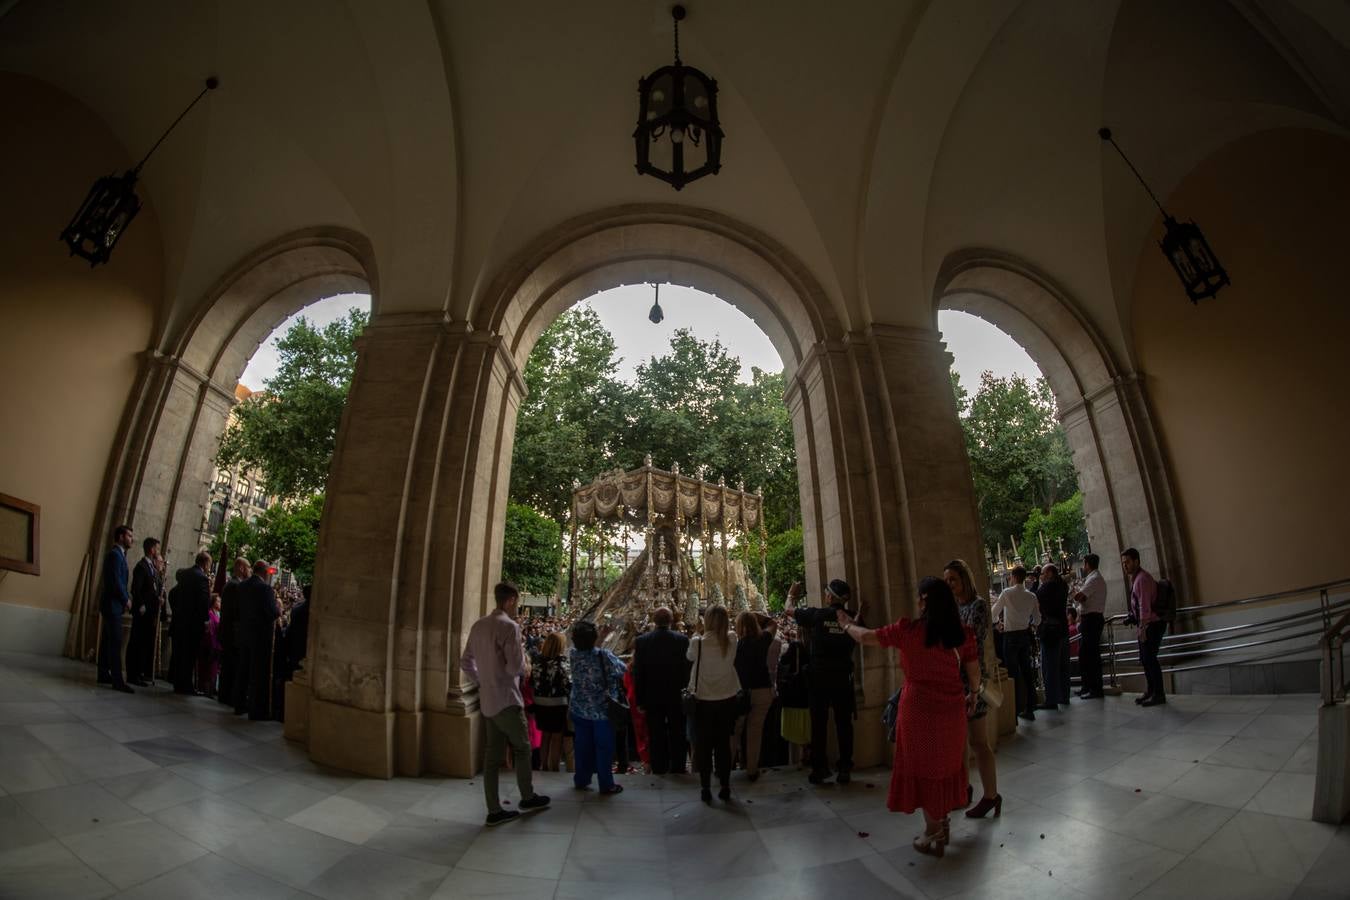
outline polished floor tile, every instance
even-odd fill
[[[700,803],[694,776],[619,776],[627,790],[615,798],[573,790],[567,773],[534,773],[535,789],[554,798],[552,807],[487,830],[481,779],[411,778],[371,780],[317,766],[272,723],[247,723],[208,699],[175,696],[162,685],[127,698],[93,686],[91,667],[64,660],[0,655],[0,896],[325,900],[359,897],[665,900],[734,897],[744,900],[1018,898],[1340,898],[1350,877],[1350,830],[1308,822],[1316,757],[1314,698],[1182,696],[1162,708],[1141,710],[1126,697],[1079,704],[1026,725],[998,751],[1002,817],[973,821],[956,811],[944,859],[920,855],[909,844],[923,829],[922,817],[885,811],[886,770],[859,771],[851,785],[811,786],[795,765],[766,771],[754,784],[734,774],[732,802]],[[503,774],[500,799],[508,810],[520,802],[513,777]]]

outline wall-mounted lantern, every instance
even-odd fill
[[[219,86],[218,78],[212,77],[205,80],[205,87],[169,127],[135,167],[121,175],[110,175],[98,178],[77,212],[59,237],[69,246],[71,255],[77,255],[90,262],[91,267],[107,262],[118,241],[141,208],[141,203],[134,190],[141,169],[177,125],[205,94]]]
[[[1215,296],[1221,288],[1231,283],[1228,274],[1217,259],[1200,229],[1193,221],[1179,222],[1167,212],[1134,166],[1115,141],[1109,128],[1104,127],[1098,130],[1099,137],[1114,148],[1149,195],[1164,217],[1165,234],[1159,244],[1164,254],[1182,282],[1193,305],[1203,298]]]

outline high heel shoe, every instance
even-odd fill
[[[972,808],[967,810],[965,814],[967,818],[978,819],[983,819],[992,809],[995,819],[1001,816],[1002,795],[997,793],[993,799],[985,797],[977,804]]]
[[[924,834],[914,839],[912,843],[915,850],[923,854],[935,856],[939,858],[943,857],[945,853],[945,847],[949,839],[949,830],[945,819],[934,831],[930,832],[926,830]]]

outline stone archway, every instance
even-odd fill
[[[123,421],[93,532],[94,559],[115,522],[130,522],[140,535],[160,536],[172,566],[188,564],[197,550],[213,458],[235,399],[234,387],[255,350],[282,321],[315,301],[341,293],[373,291],[376,282],[369,244],[358,234],[336,229],[293,234],[261,248],[222,279],[187,321],[165,328],[155,350],[145,352]],[[71,636],[87,635],[96,606],[84,595],[71,624]]]
[[[876,621],[909,612],[919,571],[932,571],[953,555],[975,557],[979,545],[969,473],[937,331],[874,326],[850,333],[808,270],[771,239],[723,216],[686,207],[644,206],[613,209],[563,222],[505,265],[481,296],[471,323],[448,321],[441,313],[378,315],[367,330],[331,473],[316,578],[308,670],[288,694],[288,735],[307,741],[314,760],[365,774],[472,773],[477,765],[477,698],[459,677],[459,653],[469,625],[486,610],[498,574],[516,414],[525,389],[521,369],[540,331],[567,306],[604,288],[657,278],[705,289],[735,304],[757,321],[778,349],[788,369],[810,580],[845,577],[869,600]],[[880,707],[890,688],[893,667],[884,653],[868,653],[861,683],[865,707]],[[885,745],[871,711],[859,715],[858,765],[881,762]]]
[[[1177,510],[1143,387],[1137,374],[1122,370],[1090,322],[1050,280],[1021,262],[990,251],[973,250],[950,257],[940,272],[934,295],[936,308],[970,313],[993,324],[1015,339],[1040,367],[1053,390],[1084,495],[1084,508],[1091,547],[1102,557],[1102,571],[1109,584],[1108,613],[1123,612],[1127,598],[1123,577],[1115,562],[1125,547],[1136,546],[1149,571],[1166,573],[1176,584],[1190,586],[1191,578]]]

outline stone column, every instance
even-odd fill
[[[317,762],[376,777],[391,777],[396,767],[395,714],[396,671],[406,662],[406,627],[421,628],[406,620],[407,565],[410,525],[417,521],[415,498],[429,498],[424,461],[429,428],[428,399],[436,379],[445,332],[439,317],[393,316],[373,320],[358,343],[358,361],[329,478],[316,572],[307,666],[310,687],[308,732],[310,756]]]

